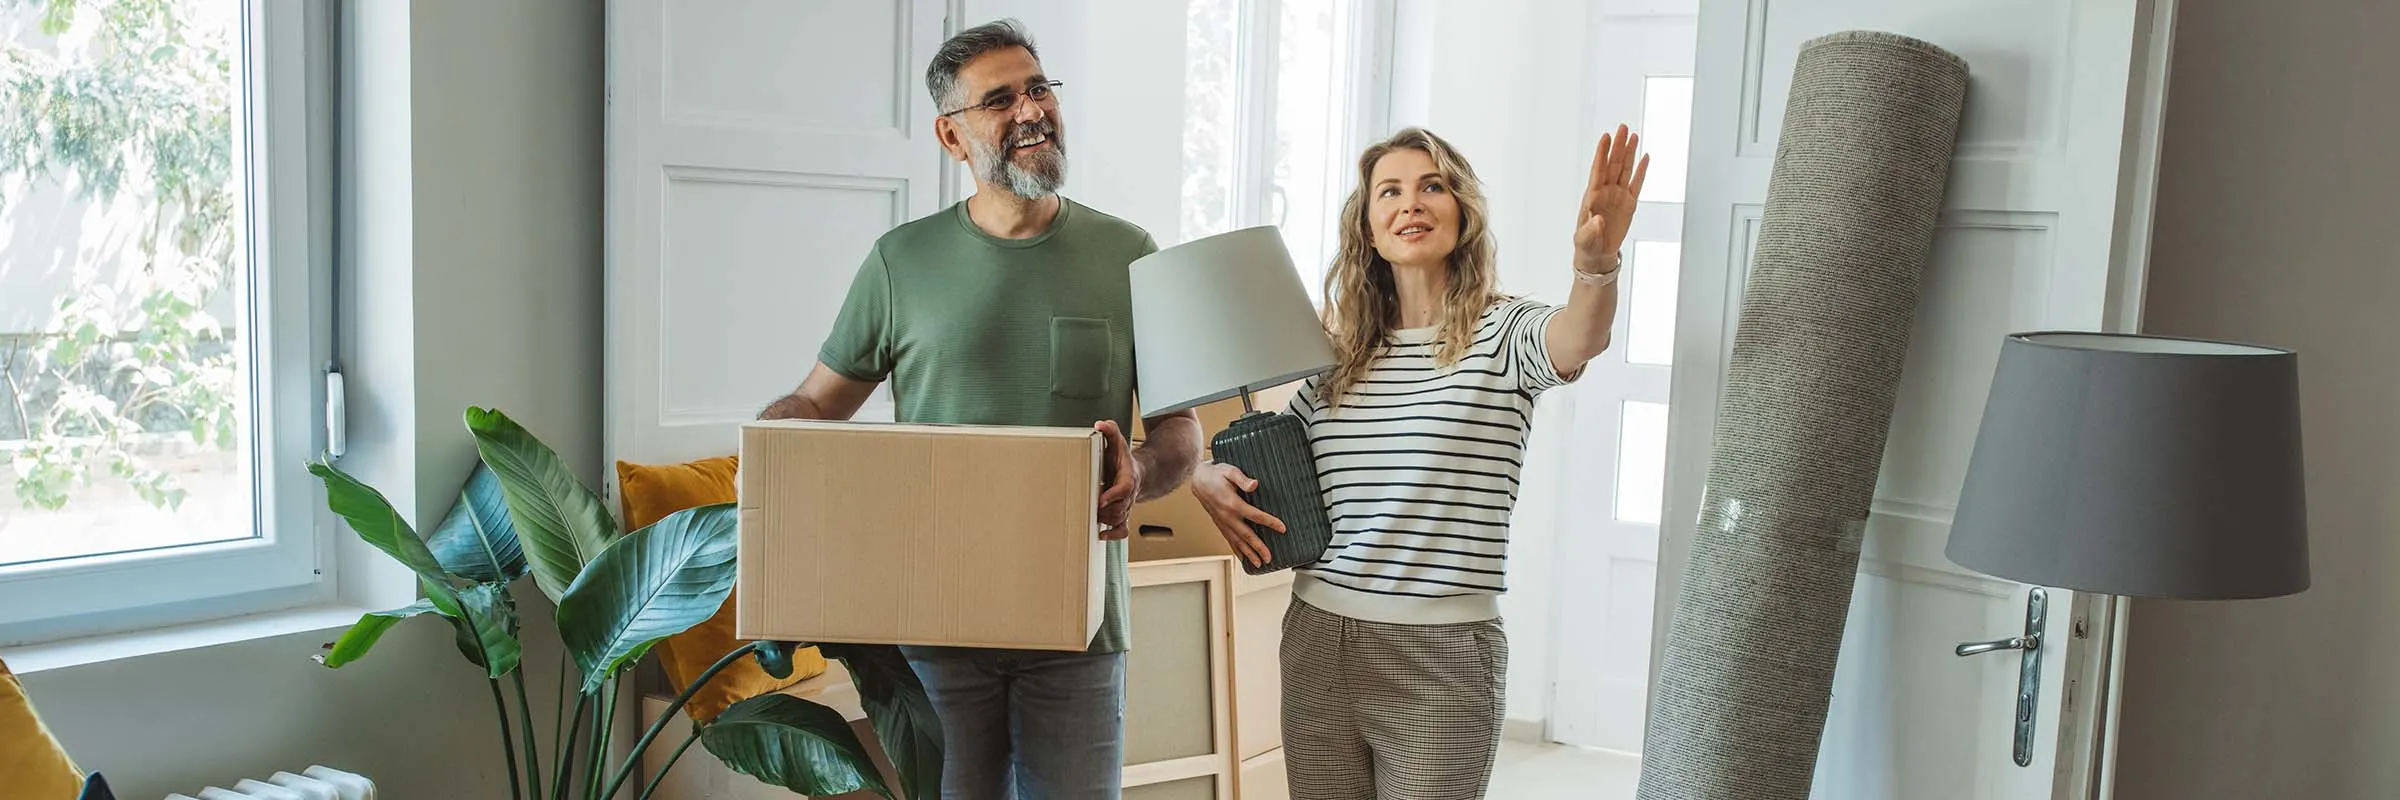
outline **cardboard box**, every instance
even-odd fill
[[[779,420],[747,423],[742,427],[736,635],[741,638],[827,643],[878,643],[1082,651],[1101,625],[1106,561],[1096,519],[1104,439],[1092,429],[966,426]]]
[[[1129,520],[1129,558],[1133,561],[1152,561],[1205,556],[1233,555],[1232,549],[1187,484],[1173,492],[1133,507]]]

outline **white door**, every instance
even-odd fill
[[[945,31],[945,4],[939,0],[883,0],[818,4],[769,0],[617,0],[610,5],[608,53],[606,399],[608,457],[651,464],[735,453],[738,426],[805,377],[862,258],[880,233],[940,207],[943,156],[931,133],[933,108],[921,75]],[[880,389],[859,418],[889,419],[888,393]]]
[[[1661,641],[1694,530],[1713,432],[1713,415],[1766,193],[1796,51],[1806,39],[1846,29],[1879,29],[1926,39],[1964,57],[1972,69],[1966,117],[1873,505],[1819,764],[1816,796],[1841,800],[1964,798],[2007,800],[2077,796],[2060,776],[2077,769],[2059,748],[2067,665],[2092,648],[2071,635],[2069,592],[2051,591],[2028,767],[2012,759],[2020,660],[2015,653],[1957,657],[1958,643],[2017,635],[2024,628],[2029,587],[1964,570],[1942,553],[2002,335],[2028,329],[2127,330],[2139,295],[2155,129],[2138,115],[2156,107],[2160,88],[2147,71],[2172,0],[1701,0],[1692,146],[1679,303],[1657,641]],[[2077,720],[2090,717],[2087,697],[2072,700]]]
[[[1573,404],[1566,484],[1590,489],[1560,494],[1556,596],[1558,643],[1550,738],[1561,743],[1639,754],[1644,728],[1667,439],[1676,303],[1681,260],[1697,16],[1697,0],[1613,0],[1598,5],[1592,21],[1585,141],[1594,141],[1622,121],[1634,125],[1652,159],[1641,207],[1624,247],[1626,277],[1621,286],[1612,348],[1589,364],[1586,376],[1570,388]]]

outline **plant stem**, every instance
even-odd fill
[[[578,701],[573,714],[573,723],[559,740],[559,756],[554,772],[553,800],[567,800],[571,793],[570,786],[578,752],[577,739],[581,734],[585,711],[592,695],[578,691]]]
[[[611,756],[609,746],[613,733],[615,704],[617,691],[617,680],[612,677],[604,679],[601,699],[595,710],[594,746],[587,778],[587,796],[593,800],[601,800],[604,796],[599,793],[604,769]]]
[[[516,800],[522,800],[522,789],[515,751],[516,747],[508,720],[508,713],[498,679],[487,677],[498,716],[503,737],[503,753],[506,758],[509,776],[510,796]]]
[[[542,797],[542,772],[535,732],[535,723],[531,715],[522,667],[511,671],[516,690],[520,717],[523,721],[525,732],[524,744],[526,777],[529,783],[529,796],[537,800]]]
[[[568,657],[563,647],[559,659],[559,678],[555,689],[554,724],[554,747],[562,751],[568,747],[565,732],[565,715],[566,707],[564,701],[568,675]]]
[[[702,726],[695,724],[687,737],[669,757],[636,800],[648,800],[659,787],[681,756],[698,740],[702,731]]]
[[[632,748],[631,755],[607,784],[602,797],[610,798],[624,781],[628,779],[641,754],[670,721],[680,714],[692,696],[717,674],[762,645],[771,643],[754,641],[737,648],[725,655],[684,688],[674,702],[648,729]]]

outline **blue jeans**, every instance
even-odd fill
[[[944,730],[943,800],[1114,800],[1121,795],[1123,760],[1123,710],[1125,655],[959,648],[903,647],[903,651],[925,687]]]

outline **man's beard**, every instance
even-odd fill
[[[1006,187],[1010,192],[1028,200],[1037,200],[1052,196],[1063,183],[1067,167],[1063,144],[1054,121],[1046,120],[1039,122],[1013,125],[997,140],[970,140],[970,162],[977,176],[983,181]],[[1027,164],[1021,165],[1015,157],[1013,143],[1035,135],[1046,137],[1048,147],[1047,151],[1030,154]]]

